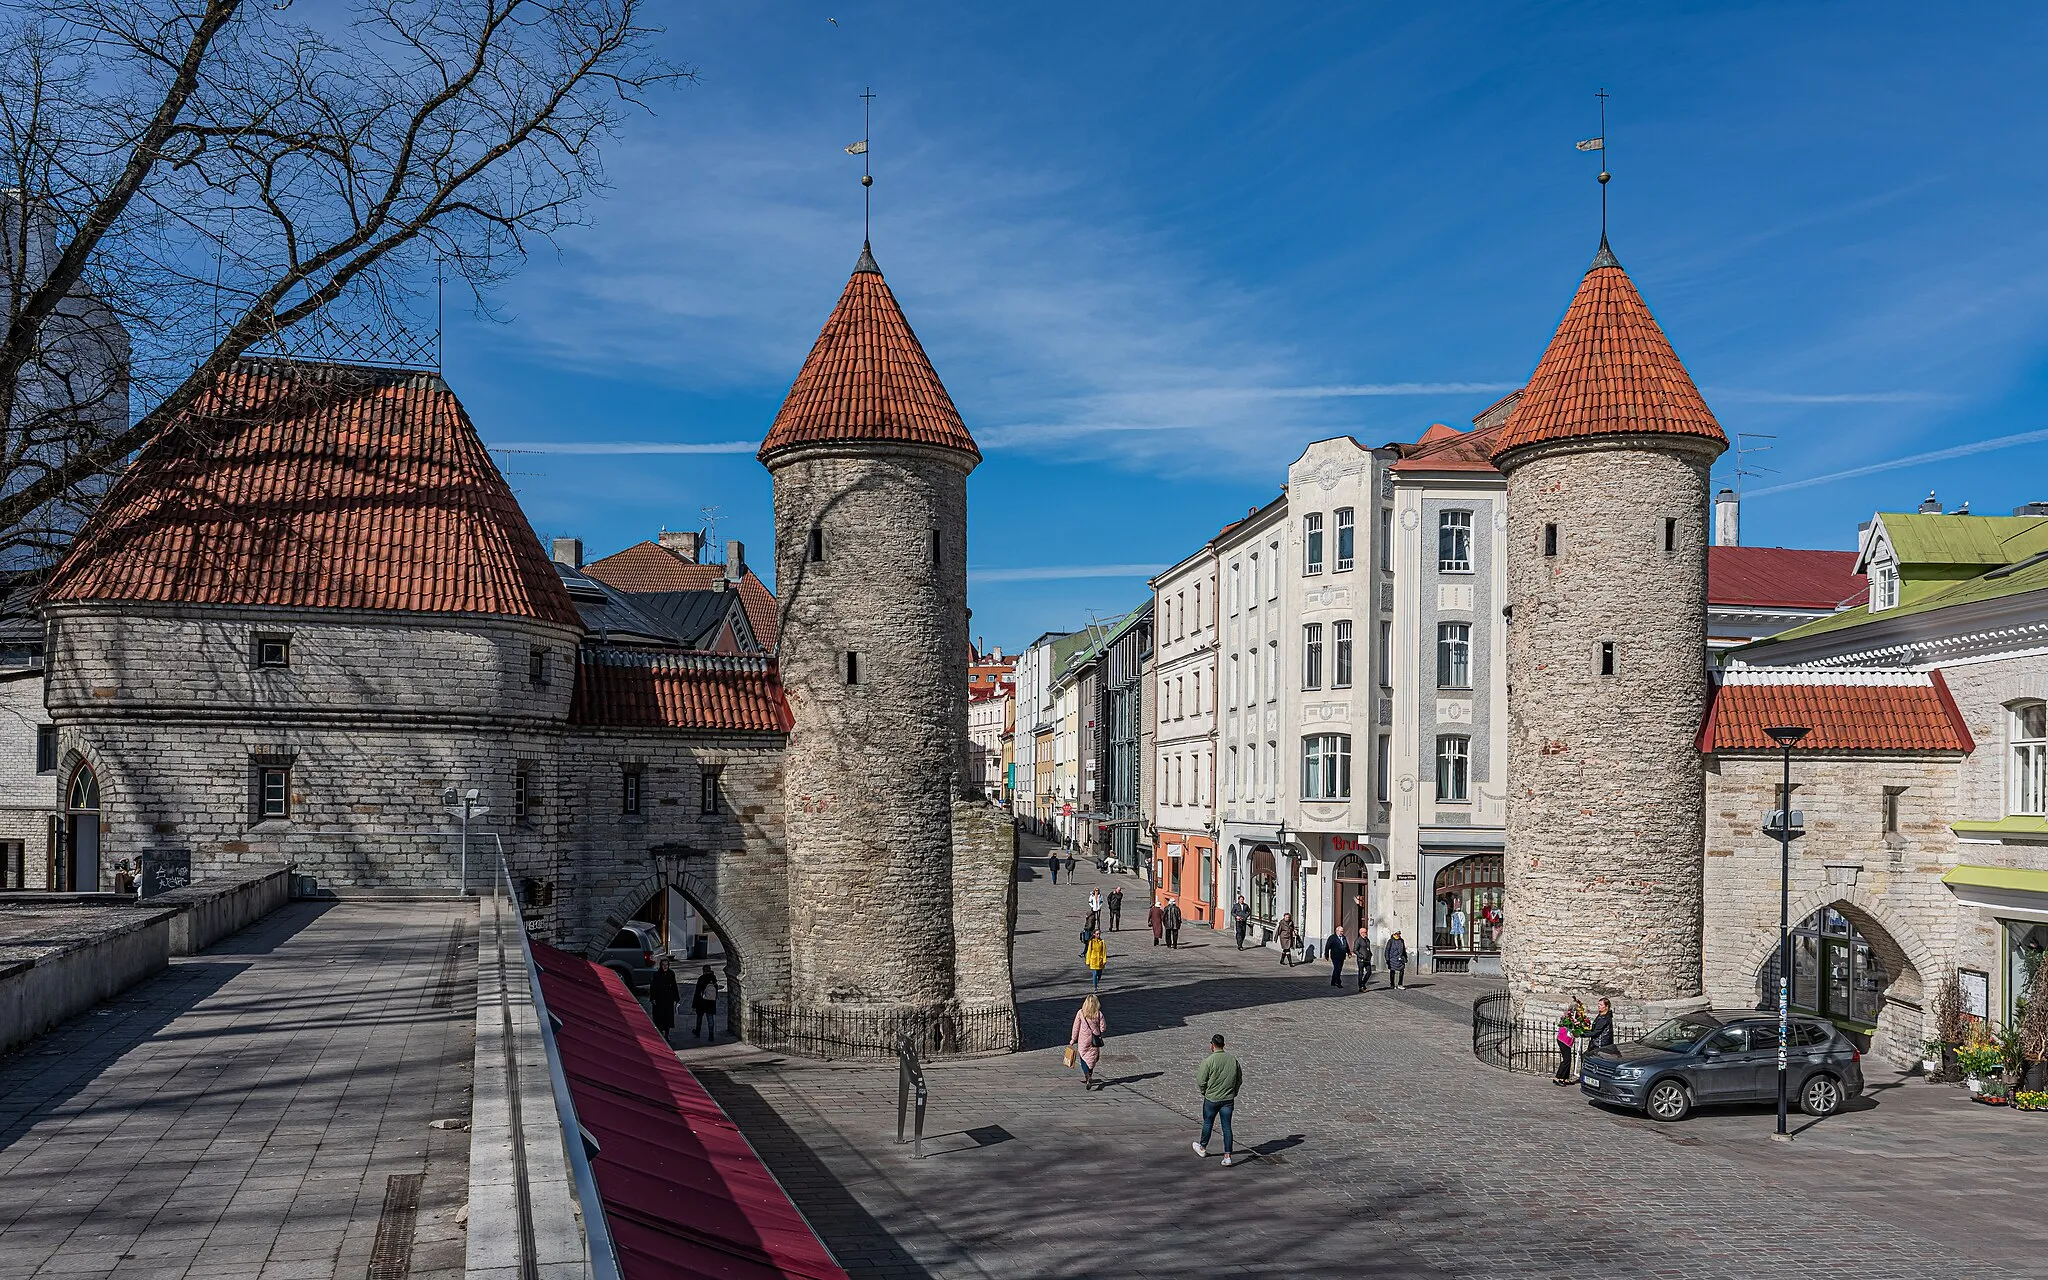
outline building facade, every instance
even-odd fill
[[[1222,693],[1219,714],[1220,826],[1225,914],[1240,896],[1246,900],[1257,942],[1269,941],[1281,917],[1298,909],[1299,859],[1290,857],[1282,835],[1286,810],[1281,797],[1286,771],[1279,759],[1281,742],[1288,740],[1280,651],[1288,622],[1283,615],[1294,593],[1282,590],[1288,502],[1284,492],[1231,527],[1214,542],[1222,601],[1217,662]]]
[[[1153,580],[1155,642],[1149,689],[1156,725],[1150,761],[1152,806],[1147,816],[1154,833],[1153,877],[1160,902],[1178,902],[1185,920],[1223,927],[1228,923],[1227,903],[1221,902],[1216,839],[1217,681],[1218,619],[1217,564],[1213,541]]]

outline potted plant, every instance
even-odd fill
[[[1951,967],[1934,992],[1936,1039],[1929,1044],[1937,1047],[1941,1068],[1932,1078],[1949,1083],[1960,1078],[1956,1057],[1957,1048],[1972,1038],[1959,971]]]
[[[1937,1039],[1922,1041],[1922,1066],[1924,1078],[1930,1081],[1937,1081],[1942,1073],[1944,1057],[1950,1046]]]
[[[2004,1052],[1996,1043],[1980,1038],[1955,1050],[1956,1065],[1964,1074],[1970,1092],[1977,1100],[2003,1104],[2006,1094],[2003,1075],[2006,1061]]]
[[[2048,1091],[2048,963],[2039,963],[2034,967],[2026,994],[2019,1003],[2017,1036],[2020,1061],[2017,1071],[2021,1086],[2033,1092]]]
[[[2048,1112],[2048,1091],[2032,1090],[2016,1090],[2012,1096],[2012,1105],[2017,1111]]]

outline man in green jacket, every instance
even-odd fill
[[[1218,1034],[1211,1037],[1211,1051],[1200,1066],[1196,1082],[1203,1099],[1202,1110],[1203,1121],[1200,1140],[1191,1144],[1196,1155],[1206,1157],[1213,1124],[1220,1119],[1225,1152],[1222,1164],[1227,1167],[1235,1163],[1233,1152],[1232,1115],[1234,1100],[1242,1084],[1242,1069],[1237,1059],[1225,1051],[1225,1037]]]

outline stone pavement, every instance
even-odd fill
[[[1271,1275],[1776,1277],[1821,1269],[1868,1278],[2040,1276],[2048,1253],[2048,1225],[2036,1207],[2048,1118],[1971,1105],[1958,1091],[1873,1070],[1874,1094],[1856,1110],[1803,1128],[1791,1146],[1770,1142],[1770,1108],[1706,1111],[1674,1127],[1603,1110],[1546,1080],[1482,1067],[1469,1054],[1470,1002],[1481,982],[1421,976],[1405,993],[1332,991],[1326,964],[1283,970],[1272,951],[1236,952],[1227,936],[1189,928],[1178,952],[1150,946],[1141,885],[1087,869],[1051,888],[1038,861],[1023,885],[1016,962],[1027,1053],[930,1066],[927,1160],[894,1145],[895,1069],[807,1064],[731,1046],[683,1051],[856,1276],[946,1277]],[[1089,887],[1125,886],[1127,930],[1114,935],[1102,993],[1110,1028],[1103,1066],[1111,1088],[1087,1095],[1058,1062],[1073,1012],[1088,988],[1076,937]],[[1191,1080],[1212,1032],[1224,1032],[1246,1067],[1236,1136],[1257,1158],[1230,1170],[1187,1149],[1200,1124]]]
[[[464,1250],[456,1215],[467,1195],[468,1134],[428,1129],[436,1117],[467,1117],[474,1007],[475,906],[456,902],[297,902],[0,1060],[0,1280],[28,1277],[365,1277],[373,1254],[411,1253],[412,1277],[460,1277]]]

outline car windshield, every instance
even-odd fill
[[[1687,1049],[1717,1029],[1717,1024],[1686,1017],[1681,1017],[1668,1020],[1643,1037],[1641,1042],[1654,1049],[1673,1051]]]

